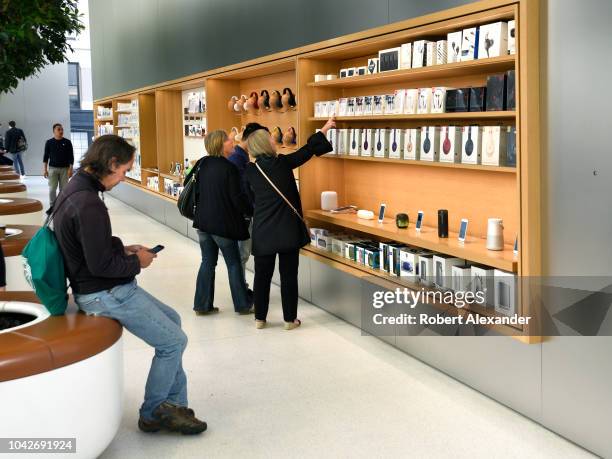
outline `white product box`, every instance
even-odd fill
[[[375,74],[379,72],[379,59],[377,58],[369,58],[368,61],[367,70],[367,74]]]
[[[461,61],[461,54],[462,32],[460,31],[458,32],[452,32],[447,35],[447,63],[453,63]]]
[[[400,46],[395,48],[391,48],[378,51],[379,67],[379,72],[383,72],[387,71],[398,70],[400,67],[400,56],[401,50]]]
[[[361,153],[360,151],[361,156],[367,156],[371,157],[374,153],[374,129],[363,129],[361,137]]]
[[[494,270],[490,268],[482,266],[471,266],[471,290],[475,295],[479,292],[483,292],[485,300],[485,303],[476,303],[483,307],[494,306]]]
[[[508,44],[508,54],[512,55],[516,53],[516,35],[515,20],[512,20],[508,22],[507,33],[508,31],[508,36],[507,40]]]
[[[347,240],[348,240],[348,236],[342,235],[336,235],[331,238],[332,253],[342,256],[344,255],[344,245]]]
[[[432,285],[434,277],[433,276],[433,254],[427,254],[425,255],[419,255],[418,260],[419,264],[418,269],[418,277],[421,282],[426,285]]]
[[[447,49],[448,45],[446,40],[440,40],[436,42],[436,62],[438,65],[447,63],[447,55],[448,51]]]
[[[362,96],[359,96],[355,97],[355,116],[362,116],[364,113],[364,104],[363,106],[364,101],[364,97]]]
[[[508,23],[502,21],[480,26],[479,39],[479,45],[478,58],[484,58],[504,56],[508,54]]]
[[[403,113],[406,114],[417,114],[418,107],[419,93],[419,89],[406,89],[405,92],[404,106]]]
[[[403,159],[412,160],[418,160],[419,156],[420,136],[421,132],[420,128],[410,128],[405,130],[404,134],[403,143]]]
[[[317,244],[317,238],[319,234],[324,235],[328,235],[328,231],[326,229],[316,228],[310,228],[311,245],[315,246],[316,248]]]
[[[464,126],[462,129],[462,158],[461,162],[464,164],[480,164],[481,158],[481,150],[482,128],[479,126],[474,125],[472,126]]]
[[[412,43],[408,43],[400,45],[400,69],[410,69],[412,65]]]
[[[445,87],[433,87],[432,90],[431,113],[445,113],[446,97],[447,88]]]
[[[330,143],[332,147],[332,151],[326,154],[334,155],[337,154],[337,130],[333,128],[328,130],[327,135],[327,139]]]
[[[328,101],[327,110],[327,117],[336,116],[338,115],[338,107],[339,103],[338,100],[331,100],[333,101]]]
[[[364,96],[364,105],[363,112],[364,116],[368,116],[373,114],[373,96],[369,95],[370,96]]]
[[[501,166],[505,165],[506,159],[506,151],[507,139],[506,130],[499,126],[483,126],[481,164],[495,166]]]
[[[512,273],[494,269],[494,293],[495,297],[494,301],[495,311],[499,314],[510,316],[517,314],[517,287],[516,276]]]
[[[437,47],[436,42],[433,42],[430,41],[426,42],[426,66],[429,66],[438,65],[437,56],[436,45]]]
[[[390,129],[389,140],[388,158],[400,159],[402,150],[403,141],[403,137],[404,131],[401,129],[394,128],[396,129]]]
[[[373,98],[373,115],[382,115],[383,113],[383,107],[384,95],[374,95]]]
[[[363,76],[367,74],[367,67],[365,66],[359,66],[361,67],[357,67],[357,72],[356,74],[360,76]]]
[[[473,28],[464,29],[462,33],[461,56],[461,62],[470,61],[478,58],[479,40],[479,27],[471,27]]]
[[[350,97],[352,98],[348,98],[347,105],[347,109],[346,116],[355,116],[355,106],[356,98],[354,97]]]
[[[348,104],[348,99],[346,98],[340,98],[338,102],[338,116],[347,116]]]
[[[319,234],[317,234],[316,245],[318,249],[331,252],[332,249],[331,238],[329,235]]]
[[[395,90],[394,94],[395,102],[395,109],[393,113],[394,114],[401,114],[403,113],[406,95],[406,91],[402,89],[398,89],[400,90]]]
[[[356,75],[357,73],[357,68],[355,67],[350,67],[352,68],[347,68],[347,77],[351,77]]]
[[[452,289],[452,266],[463,266],[465,263],[463,259],[456,258],[444,255],[434,255],[433,259],[434,277],[434,285],[439,288],[446,289]]]
[[[314,116],[317,117],[323,117],[322,112],[322,102],[320,101],[318,101],[314,103]]]
[[[361,129],[351,128],[350,130],[349,151],[349,155],[354,156],[359,156],[359,153],[361,141]]]
[[[347,77],[348,69],[344,68],[346,69],[340,69],[339,74],[340,78],[345,78]]]
[[[441,127],[439,154],[439,161],[449,163],[457,163],[461,161],[461,144],[462,136],[461,127],[455,126],[445,126]]]
[[[403,244],[395,243],[397,244],[390,244],[388,252],[389,252],[389,275],[401,276],[401,251],[406,248]]]
[[[416,281],[418,277],[418,261],[420,255],[424,255],[427,253],[416,249],[403,248],[400,252],[400,276],[406,278],[410,281]]]
[[[418,99],[417,114],[426,114],[430,113],[431,109],[432,94],[433,92],[431,87],[427,88],[419,88],[418,93]]]
[[[427,45],[428,41],[424,40],[420,40],[413,43],[413,49],[412,68],[421,68],[425,66],[427,61]]]
[[[466,292],[470,291],[471,275],[471,267],[467,266],[451,266],[451,289],[456,292]]]
[[[388,157],[389,147],[389,141],[390,129],[382,129],[378,128],[380,129],[376,129],[374,134],[375,138],[374,151],[374,156],[379,158]]]
[[[349,148],[348,150],[349,140],[349,129],[338,129],[337,150],[337,154],[341,155],[345,155],[349,154]]]
[[[438,152],[440,133],[440,126],[426,126],[421,128],[420,156],[420,160],[425,161],[438,161],[439,156]]]
[[[395,114],[396,110],[396,104],[395,93],[391,94],[388,94],[384,95],[383,100],[383,114],[389,115],[394,114]]]

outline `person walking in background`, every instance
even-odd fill
[[[199,316],[219,312],[218,308],[214,306],[215,270],[220,248],[227,267],[231,293],[235,311],[240,314],[248,314],[252,312],[252,304],[247,297],[247,289],[237,241],[249,239],[248,225],[244,217],[252,215],[252,208],[240,184],[240,175],[236,167],[226,158],[233,151],[233,143],[225,131],[219,130],[208,133],[204,140],[208,155],[198,161],[192,173],[197,173],[197,188],[196,209],[193,227],[198,230],[202,259],[198,275],[194,303],[194,309]],[[191,178],[187,176],[186,182]]]
[[[10,128],[7,131],[5,135],[5,148],[12,156],[16,173],[20,175],[22,179],[25,178],[26,174],[22,158],[22,154],[24,154],[27,149],[27,140],[24,131],[21,129],[16,127],[15,121],[9,121]]]
[[[1,242],[0,245],[0,292],[6,291],[6,267],[4,254]]]
[[[64,132],[63,127],[60,123],[53,124],[53,137],[47,140],[45,145],[43,162],[44,166],[43,176],[48,179],[49,191],[49,200],[51,207],[56,199],[58,184],[60,193],[73,175],[73,170],[74,158],[73,147],[71,141],[63,137]]]
[[[239,143],[235,146],[233,151],[228,158],[238,169],[240,176],[240,184],[243,191],[249,199],[250,206],[254,204],[246,179],[246,168],[250,161],[248,151],[247,139],[251,133],[259,129],[269,130],[258,123],[248,123],[240,136]],[[246,264],[251,254],[251,237],[247,239],[238,241],[239,248],[243,272],[246,280]],[[252,232],[252,220],[251,216],[245,216],[245,220],[249,229],[249,236]],[[253,298],[253,292],[249,287],[248,282],[246,282],[247,290],[250,302]]]
[[[175,310],[159,301],[137,285],[135,276],[151,264],[156,255],[147,248],[139,245],[124,246],[119,238],[113,237],[109,213],[99,194],[110,190],[123,181],[134,162],[135,148],[117,135],[103,135],[93,142],[83,160],[79,171],[59,195],[55,205],[54,229],[64,260],[67,275],[78,307],[89,315],[109,317],[118,321],[129,331],[155,348],[155,352],[146,385],[138,426],[143,432],[156,432],[162,429],[185,434],[198,434],[207,429],[206,423],[197,419],[192,409],[187,407],[187,381],[182,362],[188,338],[181,327],[181,318]]]
[[[254,206],[252,239],[253,243],[252,250],[255,260],[254,302],[255,308],[256,328],[265,327],[269,304],[270,286],[274,270],[276,257],[278,256],[281,285],[281,296],[285,330],[291,330],[301,325],[301,321],[297,317],[299,249],[310,243],[310,235],[303,220],[301,202],[293,173],[294,169],[304,164],[314,155],[319,156],[333,150],[326,137],[327,131],[336,125],[332,117],[320,131],[309,138],[306,145],[293,153],[284,155],[277,155],[273,139],[267,131],[261,128],[250,134],[247,141],[249,152],[256,162],[248,164],[246,170],[247,181],[254,194]]]

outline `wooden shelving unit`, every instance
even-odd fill
[[[423,121],[427,120],[440,121],[461,121],[468,123],[479,120],[489,121],[504,120],[514,120],[516,117],[516,112],[512,111],[486,111],[484,112],[435,113],[423,114],[373,115],[363,116],[340,116],[336,117],[336,121],[340,122],[361,121],[394,121],[398,120],[415,121]],[[308,117],[308,121],[326,122],[327,118]]]

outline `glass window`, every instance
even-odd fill
[[[74,167],[76,170],[79,166],[81,160],[85,154],[88,148],[89,140],[88,142],[89,136],[88,132],[84,131],[71,131],[71,141],[73,145],[74,157],[75,160]]]
[[[79,83],[79,64],[77,63],[68,63],[68,82],[69,86],[74,86],[78,87]]]

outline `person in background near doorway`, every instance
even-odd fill
[[[250,161],[248,153],[247,139],[251,133],[259,129],[264,129],[268,132],[268,129],[258,123],[248,123],[241,134],[238,144],[235,146],[233,151],[228,158],[238,169],[240,176],[240,185],[243,192],[249,200],[251,207],[254,203],[248,186],[246,180],[246,168]],[[238,241],[243,273],[245,273],[246,264],[251,254],[251,239],[250,238]],[[245,215],[245,220],[249,228],[249,236],[252,231],[252,218]],[[249,287],[247,282],[247,292],[250,303],[253,299],[253,292]]]
[[[74,159],[73,148],[71,141],[63,137],[64,132],[63,127],[60,123],[53,124],[53,137],[47,140],[45,145],[43,162],[44,164],[44,170],[43,174],[45,178],[48,178],[50,207],[52,206],[56,198],[58,184],[61,192],[72,176]]]
[[[0,133],[0,166],[3,165],[7,165],[11,166],[13,165],[13,161],[5,155],[6,153],[4,136]],[[0,128],[2,128],[2,123],[0,123]]]
[[[7,131],[5,137],[5,148],[13,156],[14,166],[16,173],[20,175],[22,179],[25,178],[26,174],[22,159],[22,155],[27,149],[27,140],[24,131],[21,129],[16,127],[15,121],[9,121],[10,128]]]
[[[1,242],[0,245],[0,291],[5,291],[6,289],[6,271],[5,260],[3,251]]]

